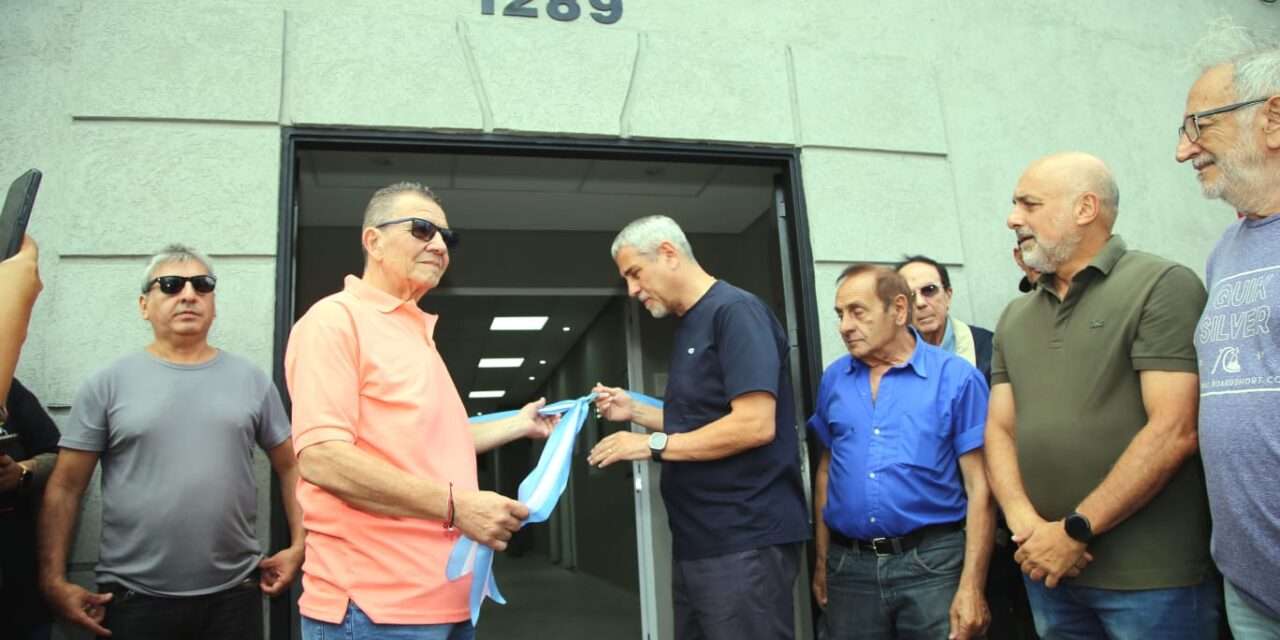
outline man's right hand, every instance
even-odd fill
[[[596,410],[599,415],[607,420],[615,422],[625,422],[633,420],[634,415],[632,398],[622,388],[614,387],[607,387],[598,382],[591,390],[597,394],[595,401]]]
[[[479,543],[492,548],[497,551],[503,551],[514,533],[521,528],[523,520],[529,516],[529,509],[521,503],[496,493],[487,491],[454,491],[454,523],[466,536]]]
[[[68,621],[84,628],[98,636],[112,636],[111,632],[100,624],[105,620],[106,607],[112,599],[112,594],[94,593],[63,579],[54,584],[44,586],[44,596],[56,613]]]
[[[816,561],[811,584],[812,591],[815,599],[820,608],[826,609],[828,601],[827,587],[826,564],[825,558],[819,557]]]

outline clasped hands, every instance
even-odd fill
[[[1015,531],[1012,540],[1019,546],[1013,557],[1020,566],[1022,572],[1035,581],[1043,581],[1046,587],[1055,588],[1064,577],[1076,577],[1094,557],[1087,551],[1087,545],[1072,538],[1067,534],[1062,520],[1054,521],[1039,520],[1033,524]]]

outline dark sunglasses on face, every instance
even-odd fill
[[[412,222],[410,232],[416,238],[425,242],[430,242],[439,232],[447,248],[451,249],[457,246],[460,239],[457,231],[440,227],[428,220],[415,217],[409,217],[390,220],[377,224],[374,228],[379,228],[405,222]]]
[[[930,299],[934,297],[943,290],[940,285],[934,283],[930,283],[919,288],[915,293],[923,298]]]
[[[187,282],[191,282],[195,291],[200,294],[207,294],[215,290],[216,278],[212,275],[200,275],[187,277],[170,275],[158,277],[149,281],[142,291],[146,295],[158,282],[160,291],[167,295],[175,295],[183,290]]]

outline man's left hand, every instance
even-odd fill
[[[588,463],[603,468],[616,462],[644,460],[651,457],[648,441],[649,435],[627,431],[620,431],[612,434],[600,441],[592,450],[588,456]]]
[[[304,558],[304,548],[289,547],[272,556],[265,558],[259,563],[260,577],[260,589],[269,596],[275,596],[286,590],[296,577]]]
[[[1087,545],[1072,538],[1066,533],[1063,520],[1049,522],[1044,522],[1028,532],[1015,535],[1012,540],[1020,546],[1013,556],[1025,574],[1033,580],[1043,580],[1046,587],[1055,588],[1064,576],[1076,576],[1093,558],[1087,551]]]
[[[533,439],[544,439],[548,437],[559,420],[559,415],[544,415],[537,412],[547,403],[544,397],[523,406],[520,411],[520,416],[525,426],[524,436]]]
[[[957,591],[950,608],[950,627],[949,640],[965,640],[982,637],[985,633],[991,620],[991,613],[981,589],[961,586]]]

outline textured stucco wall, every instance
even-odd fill
[[[1011,234],[1002,226],[1012,186],[1028,160],[1050,151],[1081,148],[1108,159],[1119,177],[1123,203],[1118,229],[1134,246],[1170,256],[1200,270],[1212,239],[1232,217],[1226,207],[1200,199],[1191,171],[1173,163],[1174,130],[1194,68],[1185,60],[1210,19],[1229,13],[1239,24],[1280,25],[1280,7],[1251,0],[1175,0],[1139,3],[924,0],[766,3],[723,0],[631,2],[616,25],[480,15],[478,0],[263,0],[115,1],[50,0],[0,3],[0,177],[10,178],[35,165],[47,173],[31,229],[40,241],[46,284],[19,373],[48,405],[66,406],[84,374],[148,339],[133,307],[133,284],[143,256],[167,240],[187,241],[214,255],[225,274],[215,338],[219,345],[270,367],[280,126],[293,124],[693,140],[800,147],[827,361],[841,352],[826,309],[834,273],[849,260],[893,261],[905,252],[927,252],[955,266],[956,313],[989,327],[1014,291]],[[75,556],[81,567],[92,561],[96,526],[87,521]]]

